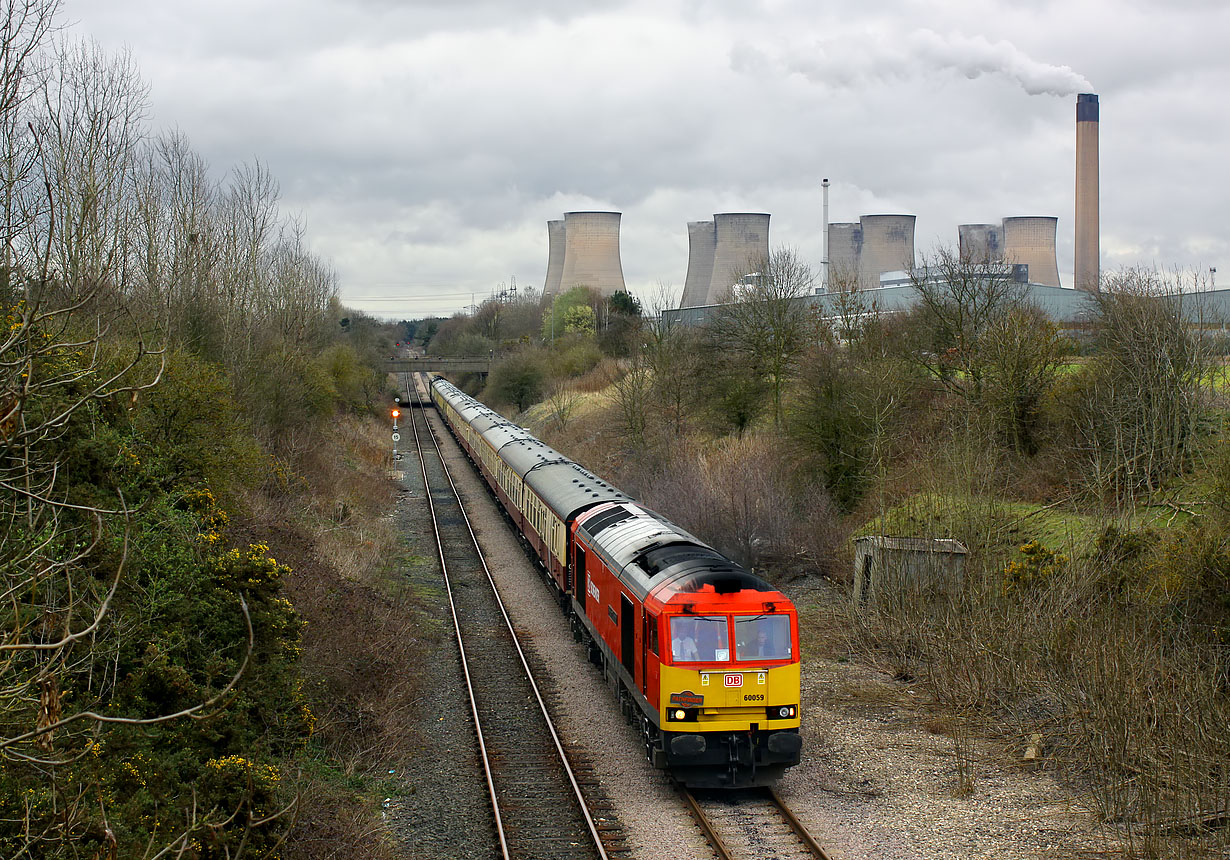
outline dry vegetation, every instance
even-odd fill
[[[360,857],[373,858],[397,856],[386,831],[373,820],[378,798],[398,789],[386,772],[407,756],[416,743],[416,728],[404,716],[418,698],[414,665],[441,644],[431,625],[420,623],[425,614],[421,597],[404,587],[404,569],[416,563],[389,512],[394,504],[395,484],[387,479],[387,431],[383,421],[340,421],[333,444],[322,448],[306,465],[303,492],[292,496],[252,498],[252,535],[278,547],[293,571],[286,584],[288,595],[304,622],[302,669],[307,685],[306,696],[316,720],[312,742],[301,764],[298,816],[283,853],[286,858]]]

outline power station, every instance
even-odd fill
[[[828,222],[828,178],[823,181],[824,207],[822,289],[874,289],[881,286],[887,273],[909,272],[915,265],[915,214],[863,214],[857,222]],[[688,264],[680,308],[703,307],[725,301],[732,286],[755,272],[749,270],[769,256],[769,213],[716,213],[711,220],[688,222]],[[551,297],[582,284],[608,295],[625,288],[619,249],[620,212],[566,212],[563,221],[548,221],[549,250],[544,296]],[[958,225],[958,252],[967,260],[1025,266],[1030,284],[1061,288],[1056,252],[1057,216],[1006,216],[1001,222]],[[1075,222],[1074,286],[1079,290],[1097,292],[1100,278],[1099,207],[1099,103],[1097,94],[1078,94],[1076,105]]]

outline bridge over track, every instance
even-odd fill
[[[461,356],[447,357],[425,356],[414,358],[392,359],[384,363],[383,369],[389,373],[432,372],[445,373],[480,373],[485,374],[489,372],[494,360],[492,355],[481,355],[477,356]]]

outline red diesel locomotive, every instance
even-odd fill
[[[800,674],[797,613],[785,595],[653,511],[647,509],[439,377],[431,383],[433,402],[545,569],[560,606],[568,613],[574,632],[614,688],[623,712],[639,725],[648,759],[690,786],[729,787],[769,784],[800,759]]]

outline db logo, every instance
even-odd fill
[[[742,674],[726,674],[724,677],[724,687],[742,687]]]

